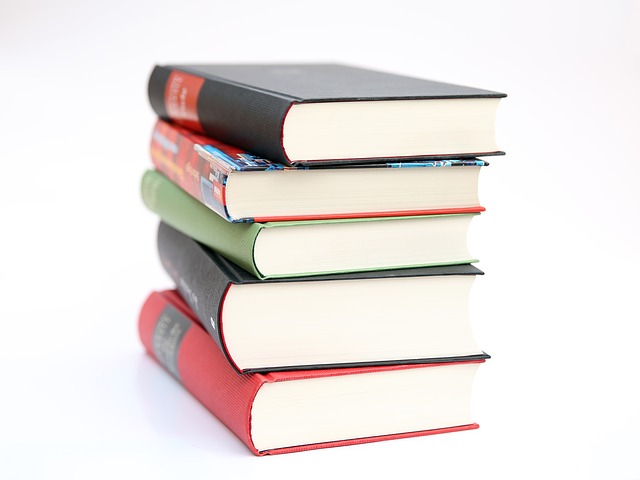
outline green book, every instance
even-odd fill
[[[227,258],[260,279],[297,277],[314,275],[444,265],[465,264],[478,261],[468,253],[467,234],[471,220],[476,214],[435,215],[296,221],[257,223],[230,223],[184,191],[159,172],[150,170],[144,173],[141,184],[142,197],[146,206],[161,217],[163,221]]]

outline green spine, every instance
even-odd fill
[[[262,275],[256,268],[253,255],[255,240],[264,225],[257,223],[230,223],[182,190],[163,175],[157,171],[147,170],[143,176],[141,183],[141,193],[143,201],[148,209],[159,215],[166,223],[219,253],[262,280]]]

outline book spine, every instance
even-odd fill
[[[190,196],[160,173],[153,171],[146,171],[142,178],[141,185],[141,193],[143,201],[148,208],[160,216],[165,222],[196,240],[208,246],[259,278],[263,278],[254,261],[254,246],[256,238],[263,226],[258,223],[230,223]]]
[[[153,358],[157,361],[199,401],[237,436],[254,454],[258,454],[251,440],[250,422],[253,400],[258,390],[265,380],[261,375],[240,375],[229,364],[221,352],[212,345],[212,340],[189,313],[188,308],[174,292],[153,292],[144,303],[139,316],[139,333],[142,343]]]
[[[168,66],[155,66],[149,81],[148,93],[151,106],[160,118],[173,121],[190,129],[204,133],[222,141],[284,164],[290,164],[282,145],[283,124],[285,116],[295,99],[260,90],[250,88],[218,78],[205,78]]]
[[[212,164],[197,153],[195,147],[198,137],[185,135],[180,131],[159,119],[153,130],[150,148],[150,152],[153,165],[169,179],[193,197],[228,221],[234,221],[228,214],[226,200],[226,186],[229,170],[215,169]]]
[[[162,221],[158,230],[158,250],[162,266],[176,284],[178,290],[202,325],[215,341],[220,349],[227,357],[230,363],[235,366],[230,354],[225,347],[220,321],[220,312],[227,290],[232,282],[228,273],[221,269],[217,263],[213,262],[199,246],[196,242],[183,240],[188,238]]]

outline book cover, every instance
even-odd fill
[[[253,247],[257,236],[264,225],[259,223],[231,223],[212,212],[203,204],[188,195],[160,173],[153,171],[146,171],[141,182],[141,195],[144,203],[150,210],[159,215],[166,222],[184,233],[216,250],[235,263],[258,278],[262,277],[253,260]]]
[[[282,448],[258,450],[254,444],[251,425],[253,403],[260,389],[266,384],[335,376],[363,375],[379,372],[389,372],[420,368],[441,368],[437,366],[405,365],[351,369],[329,369],[308,371],[240,374],[231,367],[210,337],[197,323],[185,304],[175,291],[152,292],[145,302],[139,316],[139,336],[148,353],[160,364],[200,402],[224,424],[256,455],[270,455],[412,437],[475,429],[479,426],[473,423],[426,430],[399,432],[362,438],[352,438],[301,445],[293,445]],[[480,363],[485,360],[477,360],[469,363]],[[441,365],[456,365],[455,362]]]
[[[379,211],[370,210],[339,213],[330,210],[333,196],[325,199],[324,205],[313,215],[302,215],[296,214],[253,217],[235,217],[229,211],[227,191],[227,184],[231,175],[240,175],[244,172],[267,172],[273,176],[275,171],[322,169],[333,169],[338,176],[342,169],[381,169],[484,167],[490,165],[486,161],[474,158],[464,159],[429,160],[406,162],[399,161],[358,165],[351,164],[343,165],[288,166],[262,158],[209,137],[201,135],[174,124],[158,120],[153,130],[150,148],[151,158],[155,168],[190,195],[229,222],[264,222],[337,218],[352,218],[481,212],[485,209],[477,204],[464,207],[411,209]],[[291,198],[289,202],[296,202],[297,198]],[[269,176],[265,176],[264,181],[269,182]]]
[[[299,160],[290,158],[285,147],[285,120],[292,106],[300,104],[346,102],[410,100],[501,98],[504,94],[491,91],[385,73],[342,65],[324,64],[320,65],[178,65],[156,66],[150,77],[148,91],[151,106],[160,118],[177,122],[186,127],[284,164],[303,163],[314,163],[314,160]],[[467,152],[463,150],[446,154],[427,154],[410,155],[411,158],[472,156],[502,154],[499,150]],[[362,158],[328,158],[317,160],[321,163],[362,162],[378,162],[385,155]]]

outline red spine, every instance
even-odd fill
[[[215,143],[209,138],[194,134],[177,126],[171,125],[159,119],[153,130],[150,148],[151,158],[155,167],[167,177],[200,202],[206,204],[201,187],[201,177],[208,181],[212,171],[210,163],[198,155],[194,148],[195,144],[210,145]],[[231,148],[224,145],[225,149]]]
[[[251,406],[257,391],[266,380],[261,374],[240,375],[231,366],[206,332],[194,320],[188,308],[175,292],[154,292],[147,299],[141,310],[139,324],[139,331],[142,342],[153,358],[157,360],[153,350],[153,335],[154,329],[164,309],[170,305],[182,312],[193,322],[179,345],[177,365],[181,384],[250,448],[253,453],[259,454],[251,442],[250,425]]]
[[[168,77],[164,93],[164,103],[168,116],[178,123],[190,129],[202,132],[203,130],[198,114],[197,107],[199,94],[204,82],[204,78],[175,70],[173,70]]]

